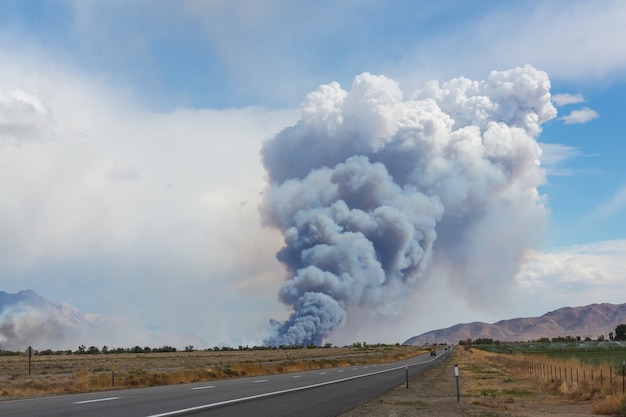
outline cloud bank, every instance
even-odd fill
[[[158,114],[142,110],[121,91],[61,69],[54,73],[38,72],[19,82],[0,75],[0,186],[4,192],[0,204],[0,271],[2,290],[16,292],[30,287],[49,299],[69,302],[79,310],[121,319],[106,332],[93,332],[74,343],[118,345],[185,345],[206,346],[247,344],[268,319],[258,313],[279,309],[273,296],[278,284],[271,284],[279,269],[272,257],[281,243],[275,232],[261,229],[257,209],[264,185],[263,172],[258,156],[263,140],[296,120],[296,111],[271,111],[259,108],[219,110],[179,110]],[[50,338],[51,347],[77,347],[62,339]],[[203,314],[181,316],[172,312],[191,308]]]
[[[406,100],[397,83],[386,77],[365,73],[355,78],[350,90],[343,90],[338,83],[324,85],[308,95],[302,106],[301,119],[266,142],[261,155],[270,181],[260,210],[264,221],[284,233],[284,246],[276,255],[288,272],[278,298],[293,309],[291,316],[282,323],[272,319],[267,345],[321,344],[334,332],[351,321],[348,312],[351,307],[364,307],[379,314],[397,314],[406,298],[428,278],[445,279],[468,300],[479,303],[499,295],[513,280],[524,252],[540,243],[549,215],[536,188],[545,181],[539,162],[540,150],[535,138],[541,132],[541,124],[557,116],[550,99],[550,83],[547,74],[528,65],[507,71],[493,71],[485,81],[457,78],[441,84],[433,80]]]
[[[546,297],[550,297],[553,306],[579,306],[594,303],[606,302],[619,304],[624,303],[623,294],[623,282],[625,270],[623,260],[626,253],[626,241],[621,240],[596,242],[584,245],[571,246],[543,252],[530,251],[516,279],[522,292],[529,304],[539,303],[543,309]]]

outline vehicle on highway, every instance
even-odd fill
[[[434,350],[431,350],[430,353],[431,356],[436,356],[437,354],[438,353]]]

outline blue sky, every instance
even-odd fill
[[[541,159],[547,181],[538,187],[551,214],[540,244],[529,248],[528,260],[513,279],[518,300],[506,309],[479,308],[436,278],[430,289],[451,302],[447,313],[433,321],[426,312],[436,307],[421,287],[408,297],[397,326],[387,327],[389,316],[363,313],[330,338],[338,344],[358,339],[396,343],[422,332],[460,322],[537,315],[559,307],[604,302],[623,303],[624,277],[619,255],[626,255],[626,134],[621,117],[626,111],[626,5],[620,1],[545,1],[507,2],[346,0],[309,2],[236,0],[232,1],[0,1],[0,182],[4,196],[0,208],[0,289],[11,292],[29,288],[51,299],[68,302],[83,311],[122,318],[129,333],[120,333],[118,345],[173,343],[203,345],[255,343],[261,339],[270,318],[285,319],[291,310],[276,299],[285,272],[274,256],[283,244],[279,231],[262,227],[257,209],[267,183],[259,153],[263,142],[300,119],[300,106],[309,92],[335,81],[348,90],[355,77],[366,71],[396,80],[406,97],[430,80],[446,81],[458,77],[484,81],[492,70],[503,71],[528,64],[548,74],[558,116],[543,124],[538,140],[544,152]]]

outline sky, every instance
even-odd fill
[[[316,341],[344,345],[357,341],[397,343],[424,332],[460,323],[542,315],[559,307],[626,302],[624,258],[626,254],[626,132],[621,117],[626,111],[626,5],[623,1],[463,1],[357,0],[302,2],[276,0],[140,1],[1,1],[0,13],[0,290],[13,293],[26,289],[105,319],[107,330],[81,336],[85,345],[163,345],[209,347]],[[346,259],[368,253],[382,273],[367,278],[339,261],[324,270],[319,250],[329,246]],[[366,176],[378,211],[343,193],[357,171]],[[393,219],[407,233],[404,247],[395,247],[388,229],[368,229],[365,223]],[[329,223],[340,232],[312,249],[304,229]],[[328,326],[305,335],[293,326],[306,318],[329,318]],[[403,260],[373,259],[393,246]],[[448,152],[457,140],[464,145],[453,158]],[[57,339],[58,345],[76,343],[78,339]]]

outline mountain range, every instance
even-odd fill
[[[451,343],[455,344],[462,340],[484,338],[502,341],[527,341],[564,336],[568,336],[597,339],[601,334],[606,338],[610,332],[614,332],[617,325],[626,323],[626,304],[616,304],[603,303],[577,307],[566,307],[555,310],[538,317],[518,318],[503,320],[490,324],[482,322],[475,322],[459,324],[443,329],[433,330],[410,338],[403,343],[410,345],[424,345],[438,343]]]
[[[81,312],[70,304],[54,302],[42,297],[32,290],[24,290],[14,294],[0,291],[0,350],[21,351],[29,346],[38,347],[44,346],[49,347],[54,347],[62,344],[72,336],[81,333],[84,329],[97,327],[101,321],[101,316]]]
[[[76,346],[81,341],[88,343],[96,336],[104,336],[105,340],[112,340],[111,325],[106,317],[95,314],[84,313],[69,304],[51,301],[30,290],[23,290],[13,295],[0,290],[0,350],[23,351],[29,346],[40,348],[51,348],[63,346]],[[463,323],[442,329],[434,330],[409,338],[403,344],[414,345],[424,345],[436,343],[456,344],[461,340],[484,338],[503,341],[526,341],[563,336],[578,336],[596,339],[601,335],[607,337],[620,324],[626,323],[626,303],[617,305],[606,303],[577,307],[566,307],[555,310],[538,317],[517,318],[499,321],[491,324],[482,322]],[[119,337],[134,339],[128,334],[136,336],[139,332],[135,328],[123,333]],[[121,327],[119,322],[114,322],[113,327],[118,333]],[[128,340],[129,347],[135,340]]]

